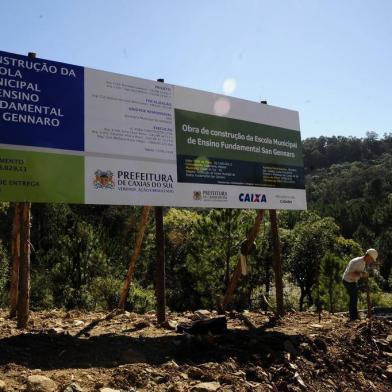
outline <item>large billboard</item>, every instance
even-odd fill
[[[158,82],[8,53],[0,51],[0,201],[60,202],[71,203],[197,207],[283,209],[306,209],[303,164],[298,112],[225,96]]]

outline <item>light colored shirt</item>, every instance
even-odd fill
[[[355,282],[356,282],[360,279],[359,275],[356,279],[348,275],[350,274],[348,273],[357,271],[358,272],[364,272],[366,265],[364,258],[364,256],[360,257],[358,257],[351,260],[347,266],[344,272],[343,276],[343,280],[350,283]]]

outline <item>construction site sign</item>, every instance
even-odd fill
[[[298,112],[230,97],[148,80],[4,52],[0,52],[0,201],[61,202],[70,203],[196,207],[283,209],[306,209],[303,162]]]

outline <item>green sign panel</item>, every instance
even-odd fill
[[[176,109],[175,114],[177,149],[178,181],[186,183],[208,183],[258,186],[280,188],[286,187],[300,189],[304,188],[303,160],[301,146],[300,133],[292,130],[246,121],[213,115]]]
[[[53,202],[84,203],[84,158],[79,156],[18,150],[10,150],[0,149],[0,199],[6,201],[15,201],[20,202],[24,201],[41,202],[45,202],[49,200]]]

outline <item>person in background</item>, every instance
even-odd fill
[[[357,282],[362,278],[368,278],[368,273],[364,270],[368,265],[376,261],[378,254],[377,250],[373,249],[368,249],[364,256],[358,257],[351,260],[348,264],[344,272],[343,277],[343,283],[348,293],[349,297],[349,315],[350,321],[357,320],[358,318],[358,312],[357,308],[358,298],[358,287]]]

